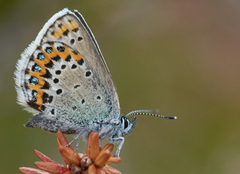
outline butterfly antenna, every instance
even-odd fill
[[[134,115],[137,113],[155,113],[159,111],[157,110],[137,110],[129,112],[126,116],[127,117]]]
[[[171,119],[177,119],[177,117],[175,116],[166,116],[155,114],[153,114],[157,111],[155,110],[134,110],[136,111],[132,111],[126,115],[127,118],[134,115],[145,115],[154,116],[162,118]]]

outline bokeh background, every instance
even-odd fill
[[[0,5],[0,135],[0,173],[14,174],[19,172],[18,167],[25,166],[34,167],[33,163],[39,159],[33,154],[33,149],[37,149],[58,162],[63,163],[56,147],[56,135],[37,129],[29,129],[22,127],[32,116],[16,104],[16,93],[14,87],[14,75],[15,65],[21,53],[36,36],[46,21],[54,14],[66,6],[71,10],[76,9],[82,13],[93,32],[98,42],[110,70],[119,94],[122,114],[137,109],[160,109],[160,114],[177,116],[178,120],[169,120],[146,116],[138,116],[137,121],[137,126],[133,133],[127,137],[121,153],[122,163],[113,166],[125,174],[149,173],[156,174],[162,173],[167,174],[240,174],[240,168],[240,71],[240,1],[228,0],[209,1],[185,0],[119,0],[115,1],[109,0],[94,1],[74,0],[70,1],[56,0],[21,0],[1,0]],[[82,142],[79,151],[85,152],[85,142]],[[67,136],[70,141],[72,136]]]

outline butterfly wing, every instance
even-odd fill
[[[96,41],[90,29],[81,14],[76,11],[74,13],[66,9],[57,13],[47,22],[39,33],[35,41],[31,43],[21,56],[21,58],[18,62],[17,69],[15,73],[16,77],[16,85],[19,103],[27,108],[27,110],[37,115],[30,120],[27,126],[34,127],[40,127],[43,129],[54,132],[56,128],[55,123],[58,127],[68,125],[81,126],[91,125],[93,122],[102,123],[118,118],[120,114],[120,107],[117,93],[109,71]],[[48,122],[54,127],[42,126]]]

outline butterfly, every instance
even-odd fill
[[[40,128],[49,132],[56,132],[59,130],[66,134],[77,134],[76,139],[82,137],[86,139],[92,130],[98,132],[100,140],[104,139],[108,139],[112,142],[120,142],[116,152],[116,156],[119,156],[122,147],[124,143],[124,136],[130,134],[134,128],[136,116],[130,122],[129,117],[135,115],[149,115],[171,119],[176,119],[176,117],[168,117],[154,114],[152,110],[139,110],[133,111],[125,115],[120,116],[120,106],[117,92],[109,71],[102,54],[93,34],[81,14],[76,10],[73,12],[65,8],[52,16],[46,23],[38,34],[36,38],[21,55],[21,57],[17,63],[15,74],[15,78],[18,103],[26,108],[26,110],[35,115],[25,125],[25,127],[31,127]]]

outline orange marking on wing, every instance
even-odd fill
[[[35,88],[40,88],[44,86],[45,83],[43,79],[40,75],[39,72],[29,71],[29,74],[32,76],[36,77],[38,81],[38,83],[36,85],[28,84],[29,88],[33,89],[33,88],[37,87]]]
[[[36,97],[37,101],[35,102],[34,103],[38,105],[42,105],[43,101],[42,97]]]
[[[34,85],[30,84],[28,84],[28,87],[32,89],[39,89],[43,87],[43,85],[42,85],[38,83],[39,84]]]
[[[51,59],[57,56],[58,54],[57,55],[58,50],[56,49],[54,49],[56,48],[52,46],[52,51],[49,55],[50,60]]]
[[[64,51],[63,52],[59,52],[57,49],[53,47],[53,52],[58,52],[59,57],[65,61],[71,51],[70,50],[68,47],[64,46]]]
[[[67,26],[66,25],[62,25],[60,29],[59,27],[59,32],[60,32],[62,36],[63,34],[66,30],[68,30]]]
[[[66,61],[66,58],[70,55],[71,49],[70,51],[69,47],[65,47],[65,48],[64,52],[60,52],[59,54],[62,59]]]
[[[31,88],[32,89],[36,91],[37,92],[37,96],[36,94],[35,96],[37,100],[36,102],[33,102],[38,105],[42,105],[43,99],[42,98],[44,91],[43,91],[39,88],[40,87],[36,85],[32,85]],[[31,86],[29,85],[28,85],[29,87]],[[40,107],[39,108],[40,110]]]
[[[42,96],[44,92],[45,91],[43,91],[40,89],[34,89],[38,92],[37,93],[36,97],[39,98],[39,97],[42,98]]]
[[[39,90],[42,86],[37,84],[37,85],[28,84],[28,87],[34,90]]]
[[[68,57],[69,53],[69,48],[68,50],[66,46],[64,52],[59,52],[59,56],[64,60]]]
[[[70,24],[69,22],[70,29],[73,30],[77,28],[78,28],[78,24],[75,22],[71,22]]]
[[[39,72],[31,71],[30,69],[29,74],[29,75],[33,76],[37,78],[39,82],[44,79],[41,78],[43,77],[41,77]]]
[[[80,61],[81,58],[86,59],[83,57],[77,52],[77,54],[74,54],[71,50],[70,53],[71,57],[73,57],[74,58],[76,62]]]
[[[59,38],[61,35],[62,34],[58,31],[55,31],[53,35],[54,37]]]
[[[51,59],[50,60],[49,54],[46,53],[45,50],[41,49],[41,51],[44,55],[46,57],[42,60],[40,60],[36,58],[34,58],[34,62],[36,63],[41,67],[42,64],[44,64],[44,65],[49,63]]]
[[[41,70],[42,71],[36,72],[39,73],[41,75],[45,75],[46,73],[46,68],[44,64],[42,63],[38,63],[34,61],[36,63],[40,66]],[[33,72],[35,71],[29,70]]]
[[[51,60],[44,58],[46,59],[40,60],[36,58],[34,58],[34,62],[40,66],[41,68],[41,66],[49,63],[50,61]]]
[[[46,50],[40,49],[43,54],[44,54],[45,58],[45,59],[42,60],[48,59],[46,60],[49,60],[50,62],[51,58],[50,56],[51,52],[50,54],[45,51]],[[49,63],[49,62],[48,61],[48,63]]]
[[[65,53],[66,51],[66,46],[64,52],[59,52],[55,47],[51,47],[54,49],[52,49],[52,53],[54,53],[54,55],[51,55],[51,58],[53,58],[57,56],[58,55],[61,59],[65,60],[66,58],[67,57],[63,55],[67,54]]]

